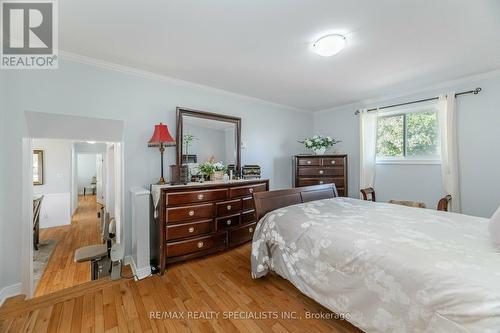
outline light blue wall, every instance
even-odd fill
[[[0,215],[0,289],[7,284],[6,270],[4,265],[6,249],[5,242],[6,235],[5,228],[6,219],[5,210],[5,199],[7,192],[5,180],[6,178],[5,167],[6,161],[6,139],[5,135],[6,119],[6,110],[5,81],[5,76],[0,73],[0,144]]]
[[[73,62],[61,61],[58,70],[46,71],[2,71],[0,75],[6,77],[9,85],[2,90],[9,99],[7,107],[7,138],[1,146],[7,150],[4,174],[9,174],[6,187],[2,186],[2,193],[8,187],[8,196],[4,202],[9,208],[5,221],[7,230],[2,233],[2,256],[8,266],[9,270],[1,269],[6,275],[0,288],[20,281],[21,231],[21,201],[22,195],[21,182],[22,138],[27,132],[24,116],[24,110],[124,120],[124,163],[125,193],[132,187],[145,185],[157,180],[159,176],[159,153],[157,149],[147,147],[147,141],[151,136],[154,124],[161,122],[168,124],[171,134],[175,134],[175,108],[179,106],[242,117],[242,138],[247,147],[242,151],[242,164],[261,164],[265,178],[269,176],[272,188],[285,188],[291,186],[292,173],[291,156],[301,151],[301,145],[295,141],[312,133],[312,114],[292,110],[286,107],[246,97],[173,80],[150,79]],[[125,217],[126,250],[130,252],[131,236],[130,198],[126,194],[124,203]],[[175,162],[175,148],[168,148],[165,160],[167,166]]]
[[[74,148],[76,153],[106,153],[106,143],[98,143],[92,144],[79,142],[75,142],[74,144]]]
[[[482,87],[483,91],[477,95],[465,95],[457,98],[459,160],[462,202],[462,210],[466,214],[489,217],[500,204],[500,193],[497,188],[500,183],[500,156],[499,152],[500,142],[500,74],[496,72],[481,78],[474,78],[444,88],[430,90],[426,92],[388,100],[381,99],[375,103],[364,102],[316,113],[314,117],[314,131],[343,140],[338,146],[338,150],[349,154],[349,196],[359,197],[359,118],[352,113],[360,107],[374,107],[434,96],[446,91],[453,90],[457,92]],[[399,199],[422,201],[429,207],[434,207],[443,194],[440,165],[380,165],[376,166],[376,182],[377,200],[384,201]]]

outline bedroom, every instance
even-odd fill
[[[160,155],[157,147],[147,147],[157,124],[165,123],[177,146],[164,148],[164,180],[171,181],[171,165],[178,163],[177,108],[208,112],[240,119],[240,137],[236,151],[240,151],[240,165],[259,165],[262,179],[269,179],[269,191],[295,187],[293,156],[314,153],[299,142],[320,134],[342,141],[325,154],[347,155],[345,187],[350,198],[360,198],[360,188],[374,187],[379,204],[394,200],[421,202],[434,213],[439,199],[450,193],[443,185],[441,159],[412,161],[403,158],[374,162],[370,168],[374,181],[361,182],[360,116],[355,111],[411,102],[482,88],[480,92],[455,97],[455,146],[458,153],[453,165],[458,168],[460,213],[489,220],[499,205],[500,159],[495,149],[500,141],[498,106],[500,102],[500,4],[496,1],[409,1],[313,1],[254,2],[236,5],[226,1],[208,4],[191,1],[174,1],[140,6],[131,2],[56,2],[57,58],[57,69],[0,69],[0,116],[2,147],[0,208],[1,214],[0,288],[1,294],[0,322],[12,331],[29,323],[34,313],[48,322],[34,320],[34,324],[67,327],[134,327],[138,330],[184,330],[257,331],[347,331],[355,329],[345,320],[314,318],[307,319],[223,318],[225,311],[261,312],[278,310],[280,316],[307,309],[312,314],[334,314],[275,273],[254,281],[251,276],[251,242],[219,253],[166,265],[165,274],[148,277],[150,239],[143,231],[149,224],[149,187],[160,179]],[[91,282],[90,291],[63,296],[72,301],[64,303],[30,299],[29,259],[30,221],[27,156],[30,151],[30,138],[39,137],[30,122],[34,113],[45,125],[43,138],[79,140],[93,128],[85,120],[98,118],[113,137],[99,137],[98,141],[122,142],[122,215],[121,240],[125,265],[134,260],[136,273],[146,278],[136,281],[123,279],[110,287],[102,281]],[[113,300],[115,290],[123,291],[122,307],[99,319],[97,313],[88,312],[93,321],[81,320],[80,305],[88,310],[91,299],[118,306]],[[330,58],[315,54],[313,45],[323,36],[342,35],[345,48]],[[171,311],[186,316],[188,311],[213,311],[220,314],[219,319],[153,319],[149,312]],[[52,319],[53,309],[74,314],[75,321],[66,316]],[[8,297],[19,295],[9,310]],[[378,109],[381,114],[402,108]],[[162,290],[160,298],[152,295],[154,290]],[[437,109],[439,101],[427,101]],[[408,131],[399,125],[399,134]],[[228,269],[229,262],[238,269]]]

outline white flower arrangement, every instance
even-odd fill
[[[199,169],[202,174],[208,176],[212,174],[217,171],[226,171],[226,167],[221,161],[219,162],[214,162],[216,163],[209,162],[205,162],[200,165],[199,164]]]
[[[312,150],[331,147],[342,141],[338,140],[335,139],[329,136],[314,135],[312,138],[307,138],[302,141],[297,141],[300,143],[304,144],[304,146],[308,149],[312,149]]]
[[[213,163],[214,169],[216,171],[226,171],[226,167],[220,160],[219,162]]]

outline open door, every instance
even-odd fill
[[[105,197],[104,188],[103,186],[104,182],[103,177],[105,173],[104,170],[104,159],[102,154],[97,154],[96,157],[96,200],[99,204],[104,205],[105,205]]]

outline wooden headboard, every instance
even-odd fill
[[[319,185],[303,187],[281,190],[277,190],[265,192],[258,192],[253,194],[257,218],[258,221],[266,214],[271,211],[284,207],[296,204],[318,200],[336,197],[338,196],[337,190],[334,184],[325,184],[323,185]]]

